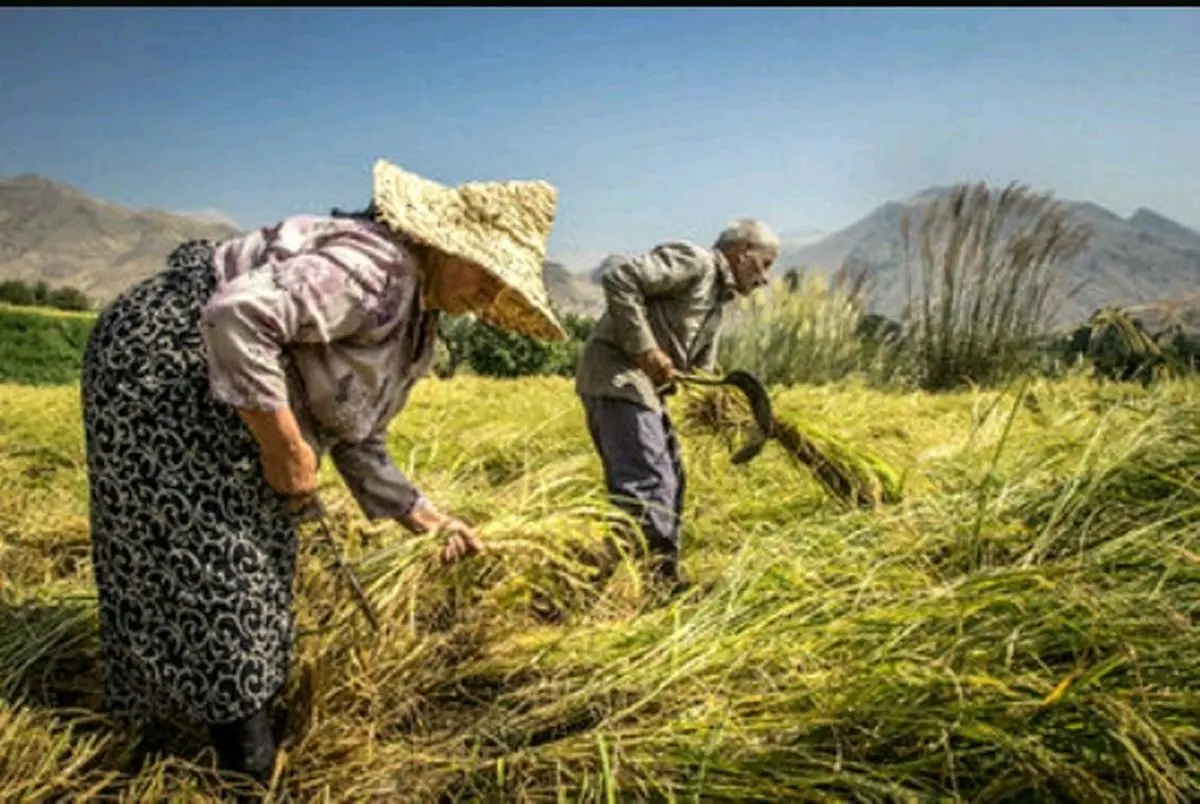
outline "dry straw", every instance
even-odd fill
[[[383,159],[375,163],[373,199],[380,219],[389,226],[451,258],[462,260],[482,269],[504,286],[489,308],[478,313],[479,317],[492,325],[542,340],[564,340],[568,337],[552,311],[543,277],[546,243],[555,220],[557,193],[553,186],[542,181],[475,182],[449,188],[396,166]]]
[[[1200,479],[1200,385],[1179,381],[1154,386],[1035,381],[1022,396],[975,390],[932,396],[836,385],[778,390],[771,401],[779,418],[834,425],[850,444],[866,443],[906,471],[904,500],[875,510],[846,510],[803,492],[775,444],[741,472],[695,437],[682,441],[689,473],[684,563],[698,590],[665,604],[653,603],[633,562],[599,573],[610,532],[601,473],[567,378],[517,382],[466,377],[420,385],[388,445],[398,461],[441,506],[479,524],[492,552],[447,570],[439,564],[437,540],[364,520],[330,466],[321,472],[330,518],[384,623],[373,640],[315,544],[300,559],[297,594],[302,628],[332,612],[339,627],[300,640],[286,700],[289,718],[277,788],[293,801],[873,801],[1192,802],[1200,799]],[[96,609],[87,548],[87,496],[78,389],[7,386],[0,395],[0,801],[220,802],[222,791],[194,734],[181,733],[174,756],[118,773],[136,736],[109,727],[95,714],[100,690]]]

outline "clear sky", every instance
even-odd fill
[[[961,179],[1021,180],[1062,197],[1092,200],[1122,215],[1146,205],[1191,226],[1200,225],[1200,15],[1195,10],[694,10],[620,9],[276,10],[0,10],[0,175],[36,172],[120,204],[177,210],[219,209],[247,227],[298,211],[316,212],[367,201],[371,162],[382,155],[438,181],[545,177],[560,190],[560,210],[550,252],[579,268],[602,252],[643,248],[662,238],[710,239],[729,217],[755,214],[785,233],[846,226],[884,201]]]

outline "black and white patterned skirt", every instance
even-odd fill
[[[292,588],[296,557],[296,532],[280,496],[263,480],[257,444],[232,407],[211,396],[199,315],[215,286],[211,262],[212,243],[190,241],[171,254],[166,269],[127,290],[101,312],[85,350],[81,389],[89,486],[94,575],[98,591],[106,703],[113,715],[123,718],[186,718],[198,723],[222,723],[252,715],[280,690],[286,679],[292,639]]]

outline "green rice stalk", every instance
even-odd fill
[[[831,432],[810,423],[800,424],[793,421],[784,421],[776,417],[775,426],[778,441],[794,464],[810,473],[834,499],[848,506],[874,507],[898,502],[901,498],[899,473],[880,457],[867,450],[855,447]],[[756,426],[745,397],[735,390],[719,388],[705,390],[688,399],[684,414],[684,425],[694,430],[715,434],[730,445],[738,438],[747,438]]]

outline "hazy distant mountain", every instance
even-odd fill
[[[199,237],[221,239],[238,233],[213,210],[183,214],[128,209],[87,195],[71,187],[34,175],[0,178],[0,279],[44,280],[52,286],[73,285],[100,302],[161,267],[167,254],[182,240]],[[1168,302],[1183,310],[1200,296],[1200,233],[1144,207],[1126,219],[1089,202],[1064,202],[1094,231],[1091,248],[1064,267],[1061,288],[1072,288],[1085,278],[1091,281],[1064,310],[1064,320],[1079,320],[1105,304],[1156,306]],[[889,201],[858,221],[830,235],[779,226],[785,246],[776,271],[803,264],[815,270],[831,270],[847,259],[869,269],[875,280],[872,308],[894,316],[904,304],[904,283],[900,268],[900,219],[906,210],[918,211],[933,198],[946,193],[947,188],[931,188],[903,201]],[[574,273],[553,259],[545,264],[544,275],[551,297],[562,309],[594,316],[603,311],[603,292],[597,283],[598,267],[585,274]],[[1188,317],[1177,309],[1172,315]]]
[[[1058,322],[1081,320],[1103,305],[1113,304],[1124,306],[1153,303],[1188,296],[1200,290],[1200,234],[1145,207],[1125,219],[1094,203],[1059,199],[1077,218],[1093,230],[1090,247],[1078,257],[1062,265],[1058,285],[1062,291],[1072,290],[1086,279],[1088,284],[1062,307]],[[911,213],[916,225],[921,209],[935,198],[946,195],[950,188],[930,188],[903,201],[889,201],[856,222],[815,242],[801,247],[786,247],[775,269],[779,272],[798,265],[829,272],[848,260],[857,269],[866,269],[876,283],[871,302],[872,309],[890,315],[898,313],[905,301],[900,222],[905,212]]]
[[[1200,248],[1200,233],[1165,217],[1151,210],[1144,208],[1138,208],[1130,217],[1129,222],[1140,230],[1158,234],[1165,238],[1177,240],[1187,244],[1193,248]]]
[[[102,304],[130,285],[161,268],[168,254],[181,242],[190,238],[225,239],[240,231],[224,214],[214,210],[183,213],[130,209],[89,196],[72,187],[33,174],[0,179],[0,279],[18,279],[29,282],[45,281],[53,287],[70,284]],[[583,277],[573,275],[557,263],[547,262],[544,275],[552,298],[564,310],[596,316],[603,304],[601,290]]]
[[[571,272],[558,262],[547,260],[544,264],[543,275],[550,297],[565,311],[596,318],[603,312],[604,304],[603,292],[601,288],[586,277]]]
[[[13,178],[0,178],[0,279],[43,280],[52,286],[72,285],[100,302],[108,300],[129,285],[161,268],[168,253],[187,238],[223,239],[237,233],[237,229],[222,223],[204,223],[191,217],[154,210],[134,210],[93,198],[71,187],[34,175],[24,175]]]

